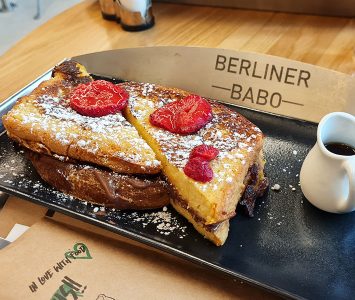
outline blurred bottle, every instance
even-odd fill
[[[116,0],[119,6],[120,10],[121,25],[124,30],[131,31],[138,31],[145,30],[151,28],[154,24],[154,17],[152,11],[152,0]]]
[[[116,20],[116,12],[115,8],[116,4],[115,5],[115,0],[99,0],[102,16],[104,19],[109,20]]]
[[[114,0],[113,0],[114,2],[115,11],[116,19],[117,23],[120,23],[120,5],[118,1]]]

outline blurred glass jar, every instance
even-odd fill
[[[116,19],[117,23],[120,23],[120,5],[118,1],[114,0],[113,0],[114,2],[115,9]]]
[[[115,7],[116,5],[115,0],[99,0],[102,16],[104,19],[109,20],[116,20],[116,11]]]
[[[152,10],[152,0],[116,0],[119,6],[119,9],[121,21],[121,25],[124,30],[131,31],[139,31],[144,30],[150,28],[154,25],[154,18]]]

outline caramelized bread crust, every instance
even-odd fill
[[[147,175],[140,177],[134,175],[120,174],[100,168],[75,161],[62,161],[53,157],[28,151],[27,156],[31,161],[36,170],[43,180],[62,192],[69,194],[79,199],[93,203],[122,210],[127,209],[141,210],[159,208],[169,204],[169,191],[167,183],[160,176],[152,175]]]
[[[72,61],[67,61],[54,68],[51,79],[41,83],[30,95],[23,97],[18,101],[10,112],[3,117],[3,123],[9,136],[20,144],[33,151],[49,155],[56,154],[107,167],[116,172],[131,174],[158,174],[161,170],[160,162],[156,160],[154,152],[140,136],[133,126],[127,122],[121,113],[113,114],[98,118],[83,116],[71,109],[69,105],[69,94],[78,84],[93,81],[83,66]]]
[[[198,232],[206,238],[211,241],[216,245],[219,246],[223,245],[226,240],[228,236],[229,228],[229,219],[215,224],[206,225],[205,220],[200,217],[198,212],[191,208],[186,200],[183,199],[174,187],[170,183],[170,192],[171,196],[170,199],[170,203],[176,211],[186,218],[194,227]]]

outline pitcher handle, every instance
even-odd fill
[[[348,176],[349,182],[349,193],[347,201],[348,205],[355,207],[355,160],[351,159],[344,162],[344,166]]]

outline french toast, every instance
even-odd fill
[[[140,134],[147,142],[155,152],[162,165],[163,172],[173,187],[173,197],[171,197],[171,205],[191,222],[198,231],[217,245],[222,245],[225,241],[228,234],[229,219],[234,216],[237,205],[248,185],[255,185],[255,192],[266,183],[264,176],[264,161],[262,152],[263,140],[263,134],[255,125],[239,114],[222,105],[210,100],[213,116],[209,123],[195,134],[183,135],[170,132],[164,129],[153,126],[150,121],[150,115],[156,110],[171,102],[179,101],[190,94],[185,91],[173,88],[168,88],[153,84],[129,82],[119,84],[130,94],[128,105],[125,110],[125,114],[129,122],[134,125]],[[192,149],[200,144],[211,145],[219,150],[218,156],[210,163],[215,175],[210,182],[204,183],[193,180],[184,173],[183,169],[187,162]],[[257,175],[253,182],[249,184],[250,178],[249,171],[253,166],[257,171]]]
[[[135,210],[139,210],[159,208],[169,204],[170,191],[166,182],[161,175],[142,175],[122,174],[74,160],[65,160],[65,158],[58,159],[51,156],[37,153],[32,151],[28,151],[26,156],[30,159],[37,172],[41,177],[45,181],[55,188],[67,194],[69,194],[81,200],[121,210],[131,209]]]
[[[79,114],[69,106],[69,94],[77,86],[82,83],[87,83],[93,80],[82,65],[70,60],[62,63],[54,68],[51,79],[43,82],[30,94],[21,98],[10,111],[3,118],[3,124],[10,138],[16,141],[21,145],[33,151],[44,154],[64,156],[105,167],[119,173],[132,174],[158,174],[161,170],[160,162],[156,158],[154,152],[140,136],[134,127],[122,116],[121,112],[100,117],[90,117]]]
[[[173,132],[152,125],[150,117],[154,112],[170,103],[178,102],[190,95],[187,91],[147,83],[127,82],[116,85],[128,92],[128,104],[123,113],[117,112],[95,117],[86,116],[71,108],[69,99],[78,85],[92,83],[92,79],[83,66],[72,61],[67,61],[54,68],[52,78],[42,83],[29,95],[21,98],[15,105],[12,110],[2,118],[9,137],[28,149],[28,156],[42,179],[58,189],[85,201],[120,209],[139,209],[158,208],[169,203],[194,226],[197,231],[217,245],[223,245],[228,235],[229,221],[235,214],[238,202],[244,206],[248,214],[252,216],[255,199],[263,194],[267,186],[267,180],[264,176],[263,135],[260,129],[238,113],[217,102],[208,100],[207,106],[211,109],[207,122],[193,134],[186,134],[191,126],[185,126],[183,134]],[[216,156],[204,163],[210,168],[212,177],[205,183],[191,178],[184,171],[194,149],[201,145],[210,146],[216,150]]]

